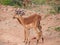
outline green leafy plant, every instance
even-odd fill
[[[37,4],[45,4],[45,1],[47,0],[32,0],[32,3]]]
[[[55,12],[53,11],[54,12],[50,11],[53,13],[60,13],[60,0],[48,0],[50,1],[46,3],[50,5],[54,8]]]
[[[56,27],[55,29],[56,31],[60,31],[60,27]]]
[[[17,6],[21,6],[22,5],[22,1],[20,0],[0,0],[0,4],[7,5],[9,5],[14,6],[12,5]]]

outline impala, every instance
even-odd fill
[[[26,14],[22,11],[16,11],[16,14],[12,17],[15,19],[16,18],[20,24],[24,27],[24,39],[25,37],[24,41],[26,45],[28,41],[30,44],[29,37],[29,32],[30,34],[29,30],[32,28],[34,28],[37,34],[37,45],[38,43],[40,38],[41,38],[43,43],[44,39],[42,35],[42,29],[41,31],[42,28],[40,24],[41,18],[41,16],[37,14],[34,14],[28,17],[24,17],[22,16]]]

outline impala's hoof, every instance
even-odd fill
[[[25,43],[27,41],[24,40],[23,42]]]
[[[23,42],[26,43],[28,42],[24,40]]]
[[[44,43],[44,38],[42,38],[42,43]]]
[[[36,37],[31,38],[34,39],[36,39]]]

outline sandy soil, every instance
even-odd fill
[[[0,7],[1,8],[0,11],[0,45],[26,45],[23,43],[24,37],[24,29],[22,25],[18,23],[20,22],[16,21],[18,20],[16,19],[11,18],[13,17],[15,8],[7,6],[8,7],[1,6],[3,7]],[[55,31],[54,28],[58,26],[60,26],[60,14],[55,14],[57,15],[50,15],[48,16],[44,15],[40,15],[43,17],[41,21],[42,28],[44,39],[45,39],[43,44],[40,42],[39,45],[56,45],[60,45],[60,32]],[[30,32],[31,32],[30,38],[32,38],[32,37],[36,35],[34,34],[36,34],[34,30],[33,32],[31,28]],[[32,40],[30,45],[36,45],[36,40]],[[27,16],[29,13],[32,14],[31,10],[30,12],[28,11],[26,11]]]

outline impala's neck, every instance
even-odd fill
[[[23,24],[24,20],[25,19],[21,16],[18,16],[20,17],[16,19],[18,20],[20,24]]]
[[[18,17],[17,19],[20,24],[22,24],[20,20],[19,19]]]

